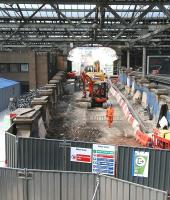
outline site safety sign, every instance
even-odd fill
[[[89,148],[83,148],[75,147],[71,147],[71,153],[70,158],[71,156],[70,160],[74,162],[90,163],[92,162],[92,150]]]
[[[147,178],[148,177],[149,165],[149,152],[139,151],[133,151],[132,166],[132,176],[145,177]]]
[[[115,148],[114,146],[106,145],[97,144],[93,144],[93,155],[92,168],[92,172],[95,173],[99,173],[103,174],[114,175],[115,173]]]

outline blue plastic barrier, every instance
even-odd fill
[[[170,111],[168,111],[167,114],[167,119],[170,127]]]
[[[130,88],[132,85],[132,80],[131,76],[128,76],[127,79],[127,84]]]
[[[124,85],[128,84],[127,83],[127,75],[123,73],[119,74],[119,81]]]
[[[151,110],[152,113],[155,119],[155,117],[158,118],[159,116],[158,117],[160,109],[159,103],[155,94],[151,92],[150,99],[150,106],[148,106],[152,109]]]
[[[152,94],[148,89],[147,94],[147,105],[151,108],[153,104],[153,99]]]
[[[143,88],[137,84],[135,84],[135,90],[139,90],[142,94],[143,92]]]

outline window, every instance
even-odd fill
[[[0,63],[0,73],[6,73],[8,72],[15,73],[28,72],[29,70],[29,65],[26,63]]]
[[[9,64],[0,64],[0,72],[5,73],[9,72]]]
[[[16,73],[20,72],[20,64],[10,64],[10,72]]]
[[[29,70],[28,64],[21,64],[21,72],[28,72]]]

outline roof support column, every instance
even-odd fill
[[[131,68],[130,67],[130,51],[131,50],[127,49],[127,69]]]
[[[67,71],[68,67],[67,59],[67,55],[64,55],[64,71]]]
[[[114,65],[117,70],[118,73],[118,75],[122,65],[122,55],[120,54],[118,55],[117,56],[118,59],[115,61],[114,60]]]
[[[146,48],[144,45],[143,50],[143,55],[142,68],[142,76],[145,77],[146,73]]]
[[[116,70],[119,75],[122,64],[122,49],[117,47],[113,47],[113,48],[116,52],[117,58],[118,59],[114,61],[114,65],[115,69],[118,69]]]

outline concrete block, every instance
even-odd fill
[[[58,80],[51,80],[50,79],[49,84],[55,84],[57,89],[57,102],[61,97],[61,90],[60,81]]]
[[[40,107],[35,106],[34,108],[19,108],[15,111],[12,113],[15,113],[17,115],[15,119],[13,120],[16,125],[17,131],[17,136],[28,137],[32,136],[37,137],[38,137],[38,120],[40,116],[41,112],[40,111]]]
[[[42,107],[41,110],[41,115],[47,129],[48,127],[49,129],[49,122],[51,118],[49,113],[50,112],[46,110],[49,109],[48,106],[48,96],[44,96],[39,98],[34,98],[32,102],[31,103],[32,106],[39,105]]]
[[[134,95],[133,97],[133,101],[136,103],[141,103],[142,97],[142,93],[138,90],[137,90]]]
[[[54,76],[53,76],[52,80],[57,80],[61,81],[62,79],[61,75],[56,75]]]
[[[128,86],[125,86],[125,90],[126,94],[130,94],[131,90],[132,89]]]
[[[55,85],[59,84],[59,80],[53,80],[53,79],[49,81],[49,84],[57,84]]]
[[[148,93],[144,92],[142,94],[142,105],[145,109],[147,106],[147,94]]]
[[[73,94],[75,91],[75,83],[68,83],[70,84],[66,84],[64,87],[65,92],[68,94]]]
[[[143,86],[149,89],[157,89],[159,87],[154,83],[146,83],[144,84],[143,85]]]
[[[54,105],[55,108],[57,101],[57,86],[54,84],[47,84],[43,87],[46,89],[52,89],[53,90],[54,98],[53,96],[54,99],[54,103],[53,101]]]
[[[149,80],[145,78],[141,78],[140,76],[140,79],[137,79],[137,83],[141,84],[142,85],[150,82],[149,81]]]
[[[166,89],[151,89],[151,92],[155,93],[157,95],[168,95],[168,90]]]
[[[160,101],[163,101],[165,105],[165,102],[167,104],[169,109],[170,109],[170,96],[162,95],[160,95]]]
[[[44,125],[44,123],[42,119],[42,118],[41,116],[38,120],[38,133],[40,134],[38,134],[40,138],[45,138],[45,137],[47,134],[46,129]]]
[[[160,98],[161,99],[165,100],[166,102],[170,104],[170,96],[165,95],[161,95]]]

